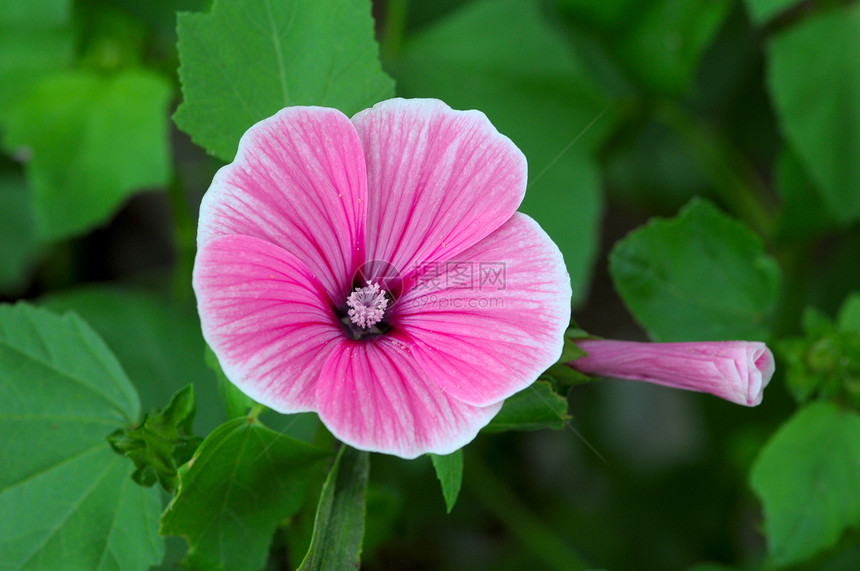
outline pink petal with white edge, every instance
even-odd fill
[[[235,160],[218,171],[201,204],[197,245],[202,245],[218,236],[234,234],[253,236],[280,246],[302,261],[316,276],[333,298],[345,298],[351,288],[351,281],[364,247],[364,220],[367,203],[366,175],[364,156],[356,131],[347,117],[335,109],[312,107],[289,107],[251,127],[242,137]]]
[[[534,220],[517,212],[506,224],[444,266],[444,274],[437,281],[418,279],[391,309],[391,323],[414,342],[411,347],[416,359],[429,377],[451,396],[471,405],[482,406],[504,399],[528,386],[561,356],[564,333],[569,324],[571,293],[570,280],[558,248]],[[470,284],[452,281],[463,275],[456,263],[472,269],[473,278]],[[450,287],[459,283],[465,287]]]
[[[452,257],[473,245],[499,227],[514,213],[524,197],[527,179],[527,166],[525,156],[511,141],[496,130],[483,113],[476,111],[454,111],[441,101],[429,99],[390,99],[355,115],[352,120],[361,138],[367,162],[369,203],[368,213],[367,260],[384,260],[393,265],[405,276],[417,263]]]
[[[315,382],[326,358],[337,341],[343,338],[342,328],[331,308],[331,302],[322,286],[303,263],[284,249],[258,238],[236,235],[215,238],[202,245],[195,261],[193,280],[204,337],[217,356],[228,379],[253,399],[280,412],[289,413],[315,410]]]
[[[485,407],[473,407],[460,402],[443,392],[421,371],[407,347],[392,337],[380,337],[370,342],[357,343],[351,340],[343,340],[335,349],[320,375],[317,392],[320,419],[337,438],[356,448],[395,455],[410,459],[426,453],[448,454],[470,442],[501,408],[501,402]]]

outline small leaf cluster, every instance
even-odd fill
[[[163,410],[144,415],[140,425],[125,429],[118,429],[107,438],[115,451],[130,458],[135,464],[136,469],[132,476],[135,482],[147,488],[158,482],[165,491],[171,492],[176,489],[178,482],[177,471],[180,466],[188,461],[203,439],[193,435],[193,425],[195,407],[193,385],[187,385],[173,396]]]
[[[800,403],[816,398],[840,401],[860,411],[860,294],[855,294],[845,301],[835,322],[822,312],[813,308],[807,309],[803,317],[804,336],[784,340],[779,347],[788,367],[785,380],[793,397]]]

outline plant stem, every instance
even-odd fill
[[[175,300],[179,302],[187,301],[191,295],[191,279],[196,248],[196,225],[191,216],[190,210],[178,175],[174,175],[167,189],[170,203],[173,211],[174,229],[174,238],[178,256],[177,264],[174,272],[172,292]]]
[[[408,0],[387,0],[386,5],[384,27],[382,34],[380,50],[382,61],[388,64],[393,63],[399,56],[402,48],[407,14]]]
[[[540,558],[547,567],[560,571],[584,570],[589,568],[585,561],[561,538],[553,530],[538,519],[519,498],[494,475],[489,467],[475,455],[467,455],[468,461],[464,471],[464,479],[469,491],[483,503],[486,509],[502,522],[513,536]]]
[[[265,406],[260,404],[256,404],[256,405],[252,407],[247,416],[249,420],[256,421],[261,413],[267,410]]]
[[[727,206],[733,210],[734,214],[743,220],[767,240],[772,237],[775,226],[774,218],[769,209],[765,207],[766,188],[753,169],[728,140],[720,136],[704,122],[675,102],[667,101],[658,105],[658,116],[684,140],[689,143],[692,151],[710,182]]]

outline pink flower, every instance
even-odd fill
[[[590,375],[632,380],[639,380],[677,388],[709,393],[741,405],[755,406],[761,403],[764,389],[771,379],[775,368],[773,355],[764,343],[739,341],[672,343],[647,343],[606,340],[580,340],[575,343],[589,355],[567,363],[573,368]]]
[[[315,410],[333,435],[354,447],[411,458],[427,452],[447,454],[468,443],[499,410],[504,399],[530,385],[560,355],[570,312],[570,284],[559,249],[530,217],[516,212],[525,192],[527,170],[524,155],[478,111],[454,111],[440,101],[392,99],[348,118],[335,109],[315,107],[289,107],[252,127],[241,139],[236,159],[217,173],[201,205],[194,283],[204,336],[218,357],[228,378],[253,399],[285,414]]]

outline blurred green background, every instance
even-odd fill
[[[655,216],[672,217],[695,196],[706,199],[751,231],[783,275],[771,308],[763,308],[754,336],[771,342],[803,334],[800,317],[810,305],[833,317],[848,294],[860,285],[860,3],[841,1],[737,0],[388,0],[371,4],[383,70],[394,79],[398,97],[439,97],[456,109],[478,108],[522,149],[529,160],[530,184],[522,210],[534,216],[561,247],[572,276],[576,322],[595,336],[640,340],[681,318],[670,313],[651,323],[627,309],[610,274],[609,252],[620,239]],[[0,0],[0,295],[3,301],[34,300],[58,311],[74,310],[104,337],[137,387],[145,411],[164,404],[176,389],[192,381],[198,394],[197,434],[205,435],[226,418],[213,374],[206,366],[190,286],[196,212],[201,197],[235,139],[201,148],[170,119],[183,97],[178,74],[176,11],[206,11],[212,3],[201,0]],[[378,455],[373,456],[363,568],[370,570],[461,570],[574,569],[582,558],[597,569],[751,569],[769,566],[761,506],[746,481],[762,445],[794,410],[781,361],[761,407],[747,410],[711,397],[628,382],[608,381],[575,387],[569,394],[571,421],[563,430],[481,435],[465,451],[464,488],[458,503],[448,516],[429,458],[410,462]],[[798,565],[799,569],[860,569],[857,527],[833,548]],[[219,117],[179,113],[176,121],[199,140],[206,122],[218,137]],[[269,425],[307,438],[314,419],[296,422],[270,415]],[[363,2],[327,1],[333,27],[350,9],[365,13]],[[289,551],[286,532],[277,536],[270,567],[278,570]],[[299,51],[336,40],[312,31]],[[182,540],[172,539],[166,569],[181,556]],[[345,82],[342,108],[362,101]]]

